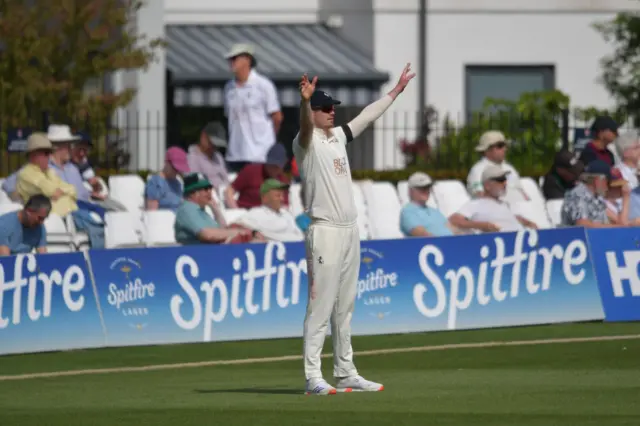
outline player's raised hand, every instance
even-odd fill
[[[415,77],[416,73],[412,73],[411,70],[411,64],[407,63],[404,68],[396,86],[396,87],[400,93],[401,93],[411,80]]]
[[[307,74],[304,74],[300,82],[300,89],[301,97],[305,100],[309,100],[315,90],[317,81],[317,76],[313,77],[312,81],[309,81]]]

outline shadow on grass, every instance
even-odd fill
[[[262,388],[240,388],[238,389],[197,389],[193,392],[200,394],[212,394],[235,393],[258,394],[288,395],[305,395],[304,390],[296,389],[284,389]]]

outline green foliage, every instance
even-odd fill
[[[639,123],[640,115],[640,15],[636,13],[620,13],[612,20],[594,23],[594,27],[603,37],[605,41],[612,44],[614,49],[612,54],[601,59],[601,71],[600,80],[616,101],[621,115],[634,118],[634,122]]]
[[[135,89],[125,89],[118,93],[105,94],[99,89],[92,92],[85,89],[91,85],[100,87],[105,76],[119,70],[144,69],[155,59],[156,49],[165,45],[161,39],[148,40],[144,35],[137,35],[131,30],[130,19],[144,4],[137,0],[54,0],[40,1],[6,0],[0,2],[0,40],[3,44],[0,63],[0,127],[29,125],[41,129],[44,112],[50,113],[50,120],[88,131],[96,138],[106,134],[108,120],[117,108],[127,105],[135,95]]]
[[[517,101],[490,98],[486,99],[482,110],[473,114],[463,127],[458,128],[445,116],[442,136],[435,141],[435,149],[421,165],[428,169],[441,170],[468,170],[482,155],[474,150],[482,134],[488,130],[501,130],[512,143],[508,155],[508,161],[520,170],[535,168],[534,174],[548,168],[553,158],[553,154],[561,145],[561,121],[562,111],[569,108],[569,97],[560,90],[523,93]]]

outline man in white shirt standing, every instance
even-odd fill
[[[492,130],[483,133],[476,148],[476,152],[481,152],[484,156],[470,169],[467,181],[467,188],[469,193],[474,197],[482,195],[484,188],[484,184],[482,180],[482,175],[485,168],[492,164],[500,166],[504,171],[508,173],[506,201],[512,203],[528,200],[528,198],[522,189],[520,182],[520,176],[514,167],[506,161],[506,155],[509,143],[504,134],[499,131]]]
[[[246,44],[236,44],[225,56],[235,77],[224,86],[224,105],[225,115],[228,119],[229,138],[226,159],[229,170],[237,172],[248,163],[264,163],[268,149],[276,143],[276,136],[280,128],[283,118],[275,86],[272,81],[255,70],[256,63],[253,46]]]
[[[309,280],[309,296],[303,330],[304,342],[304,366],[307,394],[324,395],[355,391],[382,391],[384,386],[360,377],[353,361],[353,352],[351,344],[351,320],[355,302],[360,264],[360,241],[350,168],[345,145],[359,135],[388,109],[414,76],[407,63],[394,89],[385,96],[364,108],[360,114],[347,124],[334,128],[335,106],[341,103],[323,91],[316,91],[317,76],[311,81],[304,75],[301,82],[300,130],[293,142],[293,150],[299,169],[305,196],[305,205],[312,222],[306,234],[307,269]],[[321,354],[329,322],[333,341],[335,388],[324,380],[321,371]]]

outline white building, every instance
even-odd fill
[[[419,0],[235,0],[231,2],[212,0],[149,0],[138,17],[137,30],[150,36],[165,36],[170,44],[163,58],[145,72],[123,74],[115,85],[138,87],[138,94],[129,111],[140,111],[137,134],[140,168],[157,168],[164,145],[149,146],[144,140],[155,140],[158,134],[150,138],[144,122],[148,110],[153,122],[166,119],[170,126],[180,107],[221,107],[220,85],[228,76],[221,55],[231,43],[248,40],[256,43],[259,66],[276,80],[284,107],[288,109],[294,123],[296,98],[294,77],[302,71],[317,72],[322,81],[356,111],[378,94],[375,89],[382,80],[381,93],[391,88],[404,64],[410,61],[418,71],[419,59]],[[598,81],[600,59],[613,51],[591,25],[598,21],[610,19],[619,11],[640,11],[640,3],[633,0],[426,0],[426,39],[425,102],[462,120],[466,112],[480,105],[486,96],[514,98],[524,91],[557,88],[570,95],[572,106],[611,107],[613,102]],[[418,128],[419,84],[416,80],[377,127],[371,148],[360,145],[361,167],[392,168],[403,166],[397,143],[403,137],[413,138]],[[338,65],[325,64],[323,58],[314,56],[312,45],[335,52],[333,58]],[[171,80],[166,82],[166,68]]]

